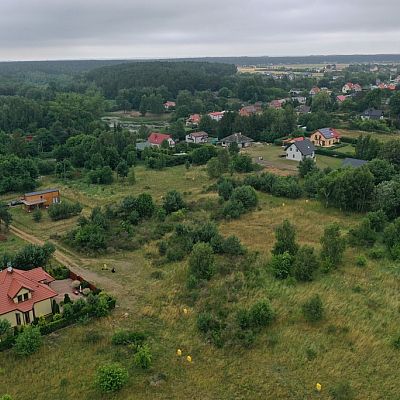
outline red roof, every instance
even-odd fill
[[[313,87],[310,91],[311,92],[318,93],[322,90],[318,87]]]
[[[346,100],[347,98],[346,96],[342,95],[338,95],[337,98],[338,101],[342,102]]]
[[[148,138],[148,142],[155,145],[159,145],[166,140],[171,139],[171,135],[159,133],[152,132]]]
[[[215,112],[211,112],[207,115],[212,116],[213,116],[217,117],[225,115],[224,114],[224,113],[222,110],[221,112],[219,111]]]
[[[190,134],[193,137],[203,137],[207,136],[208,138],[208,133],[207,133],[203,131],[198,131],[200,132],[194,132]]]
[[[165,107],[175,107],[176,105],[176,103],[172,101],[166,101],[164,104]]]
[[[57,293],[44,283],[40,283],[44,281],[50,282],[55,280],[41,268],[36,268],[29,271],[14,269],[10,271],[6,269],[0,272],[0,315],[18,310],[24,312],[32,310],[35,303],[57,296]],[[19,303],[14,303],[13,299],[23,287],[31,292],[31,298]]]
[[[193,114],[189,116],[189,119],[188,117],[189,122],[198,123],[200,122],[201,118],[202,117],[198,114]]]

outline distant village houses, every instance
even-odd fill
[[[186,121],[186,126],[192,126],[194,127],[199,125],[201,120],[201,115],[199,114],[191,114]]]
[[[173,140],[171,135],[153,132],[149,136],[147,141],[149,142],[151,147],[159,147],[163,144],[162,143],[166,141],[167,142],[169,147],[174,147],[175,145],[175,141]]]
[[[208,133],[202,131],[200,132],[194,132],[187,135],[186,134],[185,141],[188,143],[200,144],[207,143],[208,141]]]
[[[342,92],[343,94],[347,94],[353,92],[360,92],[362,91],[362,87],[358,84],[357,83],[355,84],[351,82],[347,82],[342,88]]]
[[[168,111],[175,108],[176,107],[176,103],[173,101],[168,101],[164,103],[164,109]]]
[[[233,143],[237,144],[239,148],[245,148],[251,146],[254,141],[254,140],[240,133],[235,133],[233,134],[222,139],[221,139],[219,143],[224,147],[230,147]]]
[[[225,113],[225,111],[220,111],[222,112],[214,112],[208,113],[208,114],[212,120],[216,121],[220,121],[223,117]]]

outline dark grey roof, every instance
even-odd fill
[[[316,150],[314,145],[309,139],[305,139],[301,141],[297,141],[291,144],[295,145],[302,154],[304,156],[312,155],[315,150]]]
[[[221,142],[230,143],[236,142],[237,144],[244,143],[253,142],[254,140],[248,137],[243,135],[240,133],[235,133],[233,134],[222,139],[221,138]]]
[[[56,189],[45,189],[47,190],[33,192],[27,193],[25,193],[25,196],[29,196],[38,195],[54,192],[58,192],[60,190]]]
[[[349,158],[345,158],[342,163],[342,166],[345,167],[350,167],[357,168],[367,163],[367,161],[359,159]]]
[[[322,128],[317,130],[323,135],[325,139],[330,139],[335,137],[334,134],[334,133],[331,128]]]
[[[297,107],[296,106],[296,111],[300,113],[309,113],[311,111],[311,107],[306,105],[301,105]]]
[[[367,116],[371,118],[375,118],[378,119],[382,117],[383,116],[383,112],[382,110],[378,110],[373,108],[368,108],[370,109],[365,110],[363,114],[365,116]]]
[[[142,151],[143,150],[148,147],[151,147],[151,144],[147,141],[145,142],[140,142],[136,143],[136,150]]]

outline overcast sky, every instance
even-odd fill
[[[215,56],[267,55],[272,56],[322,54],[345,54],[400,53],[400,0],[231,0],[6,0],[0,0],[0,60],[73,59],[104,58],[159,58]]]

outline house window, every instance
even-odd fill
[[[28,311],[24,313],[25,321],[26,324],[29,324],[31,322],[30,317],[30,312]]]
[[[21,325],[21,318],[19,313],[14,314],[16,315],[16,321],[17,325]]]
[[[293,154],[293,158],[295,158],[295,154]]]
[[[23,301],[23,295],[19,295],[17,296],[18,302],[19,303]]]
[[[29,299],[29,295],[30,294],[26,293],[23,295],[23,299],[24,301]]]

